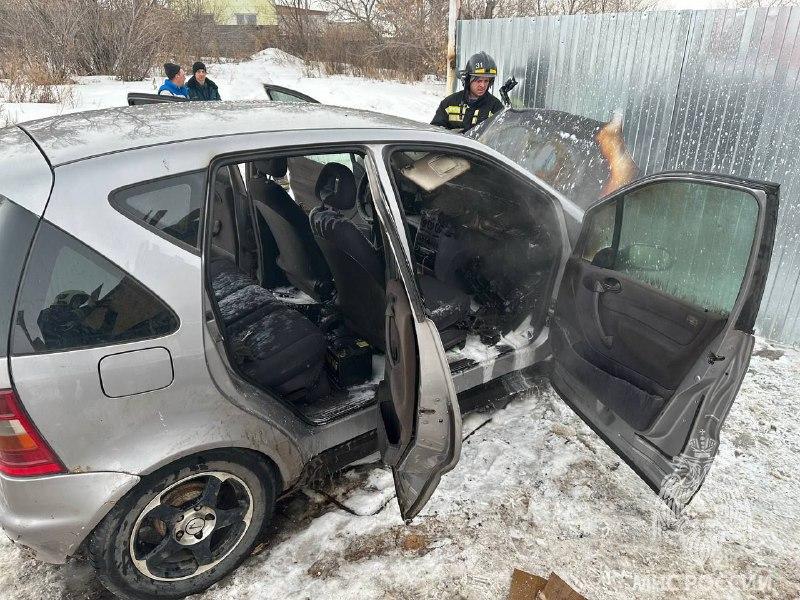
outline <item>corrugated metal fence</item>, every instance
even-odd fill
[[[644,173],[681,169],[725,173],[780,182],[782,202],[772,266],[757,328],[760,335],[783,342],[800,343],[800,57],[800,8],[795,8],[582,15],[458,22],[458,68],[462,68],[471,53],[484,49],[498,61],[500,81],[513,75],[521,82],[514,94],[526,106],[562,110],[605,121],[616,108],[624,111],[626,144]]]

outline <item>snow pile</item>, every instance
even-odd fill
[[[284,67],[291,67],[301,72],[306,66],[305,61],[280,49],[272,48],[267,48],[253,55],[250,59],[254,62],[262,62],[266,64]]]
[[[379,81],[341,75],[323,77],[318,68],[280,50],[269,48],[254,55],[250,60],[239,62],[207,63],[209,76],[219,87],[223,100],[240,100],[267,99],[262,83],[270,83],[297,90],[327,104],[370,110],[426,122],[430,121],[440,100],[444,95],[444,85],[436,82],[404,83],[393,81]],[[0,85],[0,126],[69,112],[127,105],[127,92],[155,93],[163,81],[162,75],[138,82],[122,82],[110,77],[76,77],[69,103],[61,104],[2,103],[3,93]]]
[[[668,516],[651,490],[563,404],[543,377],[526,381],[529,391],[500,411],[466,415],[464,419],[464,442],[460,464],[444,479],[425,510],[408,527],[402,523],[394,496],[391,474],[375,463],[351,467],[331,480],[293,495],[279,505],[274,535],[233,575],[197,598],[201,600],[268,599],[455,598],[482,599],[506,597],[513,567],[547,576],[552,569],[590,599],[619,599],[800,598],[800,478],[796,467],[800,448],[800,398],[800,352],[758,344],[741,392],[726,424],[719,454],[707,480],[680,522]],[[68,600],[107,598],[86,564],[74,560],[60,568],[29,561],[23,550],[0,540],[0,597],[18,600],[53,598]]]

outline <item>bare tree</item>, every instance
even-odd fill
[[[81,11],[86,17],[81,39],[82,43],[77,56],[81,62],[80,66],[85,72],[113,74],[124,80],[134,80],[146,77],[150,68],[168,53],[175,37],[168,25],[174,18],[173,14],[167,11],[159,0],[77,0]]]
[[[282,0],[278,7],[283,7],[283,10],[278,9],[278,26],[284,40],[285,48],[290,53],[305,57],[314,51],[320,36],[322,32],[316,19],[312,18],[312,14],[308,0]]]
[[[49,74],[52,82],[62,81],[72,74],[102,74],[115,75],[125,80],[145,78],[152,66],[173,52],[176,39],[175,15],[165,7],[163,0],[7,0],[0,14],[0,36],[4,41],[2,53],[26,64],[29,71],[43,70]]]
[[[44,68],[57,79],[65,79],[72,72],[74,57],[79,41],[84,23],[83,16],[73,9],[75,3],[71,0],[8,0],[1,14],[3,21],[0,25],[8,45],[3,49],[4,53],[13,52],[30,66],[34,65]]]
[[[563,14],[568,14],[622,12],[638,12],[651,10],[657,7],[659,0],[462,0],[462,19],[471,19],[524,16],[545,16]]]
[[[342,68],[331,63],[346,63],[351,68],[392,70],[394,75],[417,78],[429,73],[441,73],[444,65],[442,59],[446,49],[448,0],[316,0],[328,10],[332,21],[324,30],[313,26],[309,17],[308,0],[282,0],[291,10],[284,10],[279,25],[285,40],[285,50],[304,57],[323,61],[329,70]],[[590,13],[644,11],[655,7],[658,0],[462,0],[462,19]]]
[[[385,32],[386,26],[381,17],[381,12],[382,4],[380,0],[322,0],[322,5],[329,9],[333,18],[339,21],[361,23],[374,39],[381,39]]]
[[[728,3],[728,8],[775,8],[792,6],[796,6],[800,5],[800,0],[733,0]]]

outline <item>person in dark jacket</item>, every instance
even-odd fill
[[[463,81],[464,89],[449,96],[440,103],[431,124],[455,130],[466,131],[503,109],[503,103],[489,91],[497,74],[496,62],[486,52],[480,52],[470,57],[463,74]]]
[[[166,77],[165,81],[158,90],[158,95],[176,96],[188,98],[190,93],[185,85],[186,78],[184,69],[180,65],[168,62],[164,64],[164,69]]]
[[[190,100],[213,101],[217,101],[221,100],[217,85],[211,79],[207,77],[206,65],[198,60],[192,66],[193,75],[189,80],[187,84]]]

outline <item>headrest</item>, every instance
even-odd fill
[[[265,175],[268,175],[275,178],[281,178],[285,176],[287,172],[287,159],[282,157],[277,157],[275,158],[260,160],[255,160],[254,165],[257,171]]]
[[[348,167],[339,163],[329,163],[322,169],[316,183],[315,192],[318,199],[324,204],[340,210],[352,209],[355,205],[356,197],[356,184],[354,175]]]

